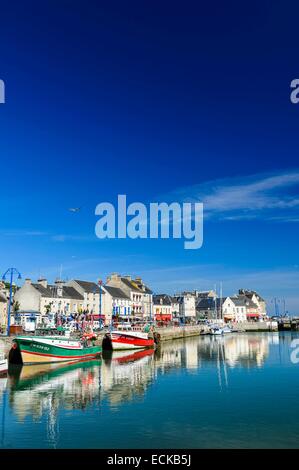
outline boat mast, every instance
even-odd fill
[[[222,280],[220,283],[220,303],[219,301],[220,305],[219,304],[220,312],[220,318],[223,319],[222,310],[222,295],[223,297],[222,288]]]
[[[214,288],[215,293],[214,300],[214,316],[216,320],[217,318],[217,286],[215,283]]]

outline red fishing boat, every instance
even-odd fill
[[[131,325],[119,325],[118,328],[106,334],[105,340],[103,344],[103,348],[105,344],[108,349],[118,350],[135,349],[150,348],[154,347],[154,339],[151,333],[146,331],[142,331],[134,329]]]

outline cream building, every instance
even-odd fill
[[[179,315],[182,320],[186,320],[191,321],[196,319],[196,300],[195,296],[191,293],[184,293],[181,295],[176,295],[173,300],[178,303],[179,307]]]
[[[251,301],[257,306],[257,310],[259,315],[263,320],[267,315],[266,303],[265,301],[256,291],[252,291],[244,289],[240,289],[239,291],[239,295],[243,295]]]
[[[6,294],[2,292],[0,292],[0,330],[3,329],[5,329],[7,324],[7,308],[8,304]]]
[[[172,297],[166,294],[160,294],[158,295],[154,295],[153,298],[153,307],[154,319],[157,321],[171,321],[172,319]]]
[[[153,297],[152,292],[144,283],[140,277],[136,277],[134,280],[131,276],[122,276],[119,274],[114,273],[108,277],[105,286],[115,287],[120,289],[129,297],[132,302],[132,309],[131,313],[133,317],[142,319],[149,318],[152,314],[152,310],[153,306],[152,297]]]
[[[15,292],[14,300],[19,302],[21,311],[25,311],[40,312],[41,314],[52,313],[66,314],[77,313],[83,310],[84,304],[84,296],[71,286],[65,285],[63,281],[58,280],[53,285],[49,285],[46,279],[40,279],[34,284],[30,279],[26,279],[24,285]]]
[[[99,285],[94,282],[90,281],[76,280],[70,280],[66,285],[73,288],[80,293],[83,297],[83,302],[82,309],[89,313],[96,315],[100,315],[100,302],[102,305],[102,310],[101,314],[104,315],[104,299],[105,293],[103,287],[101,287],[102,291],[101,292],[101,303],[100,300],[100,289]]]

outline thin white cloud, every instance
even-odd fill
[[[62,234],[59,234],[51,236],[51,239],[56,242],[76,241],[95,241],[97,240],[95,236],[91,235],[78,235]]]
[[[283,298],[285,301],[287,310],[294,314],[299,314],[299,296],[298,292],[299,280],[299,273],[298,264],[291,267],[283,267],[279,269],[266,269],[258,271],[254,270],[236,269],[226,266],[216,265],[212,264],[203,266],[199,265],[181,266],[174,266],[167,268],[167,277],[164,270],[154,272],[148,271],[141,272],[148,283],[156,292],[165,292],[171,294],[185,290],[206,290],[215,289],[215,284],[219,295],[220,282],[222,282],[223,290],[223,295],[227,296],[236,294],[240,288],[250,289],[258,291],[267,302],[270,313],[274,313],[274,297],[280,299],[279,305],[283,306]]]
[[[16,229],[4,229],[0,231],[0,235],[8,237],[29,236],[39,237],[40,236],[46,236],[48,232],[37,230],[36,230]]]
[[[290,211],[289,218],[294,220],[294,212],[298,215],[299,201],[299,171],[284,171],[279,174],[259,174],[250,176],[229,178],[220,180],[215,180],[179,189],[165,196],[169,200],[181,202],[203,202],[204,206],[205,217],[215,217],[230,220],[247,219],[264,216],[267,220],[267,213],[271,214],[271,211]],[[269,221],[273,218],[269,216]]]

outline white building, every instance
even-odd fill
[[[180,315],[180,305],[176,297],[171,297],[171,306],[172,316],[172,320],[179,319]]]
[[[185,293],[183,294],[174,296],[174,301],[178,302],[179,308],[179,315],[181,320],[184,321],[192,321],[196,319],[196,307],[195,296],[191,293]]]
[[[119,288],[110,286],[111,285],[102,286],[105,293],[104,300],[104,309],[106,322],[108,325],[111,321],[112,316],[116,316],[122,319],[126,319],[130,317],[132,313],[132,302],[129,296],[123,291]]]
[[[247,321],[246,312],[247,314],[246,306],[246,302],[244,298],[234,297],[226,297],[222,303],[222,316],[225,321],[233,321],[238,323]]]

